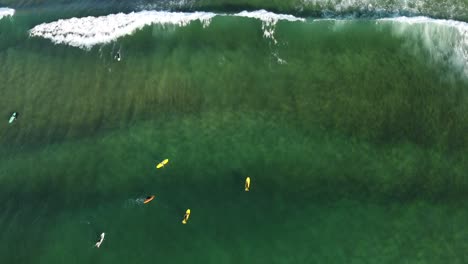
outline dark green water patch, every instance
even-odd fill
[[[183,118],[166,118],[101,136],[64,144],[52,145],[40,150],[16,154],[2,152],[2,196],[8,197],[13,194],[33,198],[38,195],[49,201],[48,195],[64,197],[63,202],[73,204],[75,200],[84,201],[88,195],[93,200],[101,195],[105,198],[127,196],[134,193],[148,193],[153,188],[180,188],[176,185],[189,186],[194,192],[203,193],[209,185],[210,192],[230,193],[229,189],[235,184],[237,190],[247,175],[255,176],[258,192],[280,192],[299,197],[318,200],[334,200],[343,198],[402,201],[423,198],[434,200],[464,198],[466,186],[466,158],[462,155],[447,155],[436,150],[423,148],[411,143],[390,144],[379,146],[319,130],[304,132],[287,120],[266,112],[249,115],[233,112],[212,112]],[[168,170],[154,170],[155,162],[169,157],[171,164]]]

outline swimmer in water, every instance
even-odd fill
[[[105,233],[102,233],[100,236],[100,240],[94,245],[98,248],[99,248],[103,242],[105,235]]]

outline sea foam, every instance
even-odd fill
[[[30,36],[46,38],[57,44],[64,44],[85,49],[89,49],[95,45],[100,44],[106,44],[126,35],[130,35],[145,26],[153,24],[185,26],[192,22],[197,20],[201,22],[204,27],[208,26],[214,16],[233,16],[253,18],[261,20],[265,37],[273,39],[274,30],[277,22],[281,20],[294,21],[304,21],[304,19],[288,15],[277,14],[263,10],[249,12],[245,11],[234,15],[222,14],[218,14],[207,12],[198,12],[188,13],[157,11],[148,11],[134,12],[127,14],[120,13],[97,17],[91,17],[75,18],[60,20],[54,22],[41,24],[36,26],[30,30]]]
[[[170,25],[185,26],[192,22],[197,20],[201,22],[203,26],[208,26],[215,13],[203,12],[183,13],[177,12],[153,11],[143,11],[139,12],[134,12],[127,14],[120,13],[97,17],[91,17],[75,18],[60,20],[54,22],[41,24],[36,26],[30,30],[30,36],[34,36],[46,38],[57,44],[65,44],[76,47],[88,49],[97,44],[103,44],[111,42],[122,36],[129,35],[139,29],[152,24]]]
[[[428,53],[435,62],[442,63],[450,63],[456,69],[461,71],[464,75],[468,77],[468,23],[452,20],[434,19],[426,17],[397,17],[395,18],[388,18],[380,19],[376,22],[386,24],[391,22],[393,33],[398,36],[404,36],[407,46],[415,50],[421,50],[420,44],[422,40],[422,46]]]
[[[437,0],[300,0],[301,4],[298,4],[298,9],[302,10],[305,8],[316,10],[321,10],[323,15],[327,16],[336,17],[353,14],[360,13],[359,16],[363,15],[367,17],[395,15],[426,15],[451,18],[461,17],[465,17],[468,6],[468,2],[461,0],[445,0],[441,1]]]
[[[275,27],[278,21],[282,20],[294,22],[295,21],[305,21],[305,19],[296,17],[291,15],[279,14],[274,13],[263,10],[254,11],[250,12],[247,11],[243,11],[234,15],[235,16],[245,17],[258,19],[262,21],[262,29],[264,33],[264,37],[271,39],[276,43],[277,42],[274,37]]]
[[[128,14],[122,13],[96,17],[72,18],[39,25],[30,30],[30,35],[49,39],[53,42],[65,44],[86,49],[98,44],[105,44],[132,33],[148,25],[154,24],[184,26],[194,21],[200,21],[204,27],[208,26],[213,18],[217,16],[232,16],[257,19],[262,21],[263,36],[277,42],[274,37],[275,27],[278,21],[302,22],[306,19],[290,15],[278,14],[262,10],[248,12],[244,11],[236,14],[218,14],[207,12],[182,13],[178,12],[150,11],[133,12]],[[378,24],[390,24],[395,35],[403,36],[408,46],[419,50],[421,45],[437,63],[451,63],[468,77],[468,23],[452,20],[434,19],[426,17],[393,17],[376,20]]]
[[[0,8],[0,19],[4,18],[2,17],[12,16],[14,15],[15,11],[14,9],[8,8]]]

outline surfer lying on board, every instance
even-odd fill
[[[190,216],[191,210],[189,209],[187,209],[183,219],[182,222],[183,224],[187,224],[187,222]]]
[[[247,177],[245,181],[245,191],[248,192],[250,188],[250,177]]]
[[[156,168],[159,169],[164,167],[169,161],[169,159],[166,159],[156,165]]]
[[[143,203],[146,204],[152,201],[155,197],[155,195],[153,195],[146,197],[146,198]]]
[[[9,124],[13,123],[18,117],[20,115],[16,112],[13,112],[9,120]]]
[[[100,236],[100,239],[95,245],[98,249],[103,242],[105,235],[105,233],[102,233]]]

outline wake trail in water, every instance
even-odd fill
[[[131,208],[138,207],[144,205],[145,198],[132,198],[131,199],[127,199],[124,203],[124,208]]]

